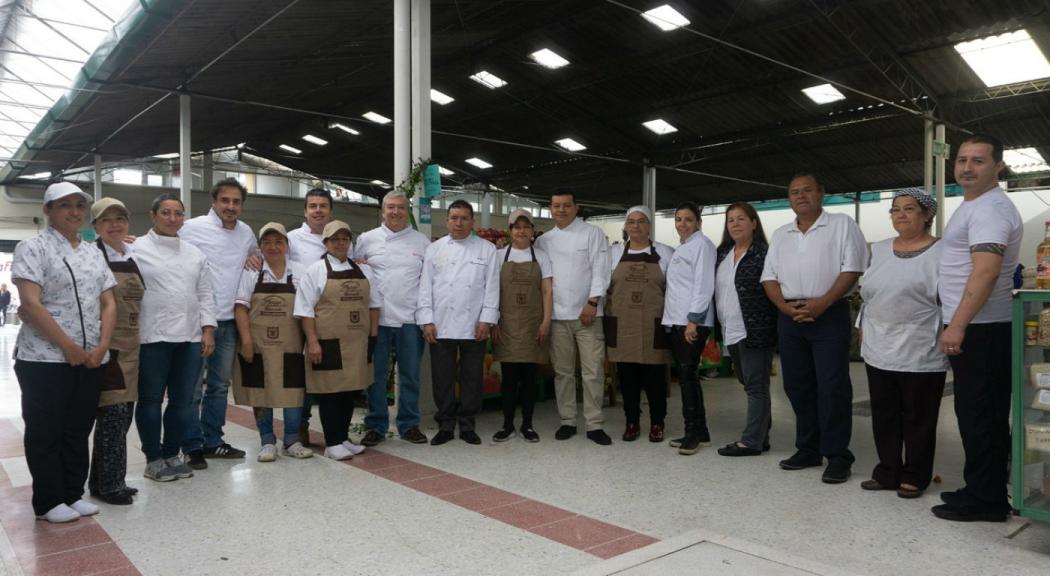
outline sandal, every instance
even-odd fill
[[[923,495],[924,489],[917,488],[913,488],[905,487],[903,485],[897,488],[897,493],[898,497],[905,499],[914,499],[919,497]]]

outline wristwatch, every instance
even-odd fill
[[[600,302],[600,298],[592,298],[587,301],[587,304],[596,308],[597,308]]]

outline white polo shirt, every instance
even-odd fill
[[[608,242],[603,230],[578,218],[563,229],[556,227],[540,236],[535,244],[550,256],[553,272],[553,320],[577,320],[589,298],[603,297],[607,291],[610,275],[610,267]],[[603,315],[600,306],[597,315]]]
[[[427,247],[420,284],[419,305],[416,315],[417,325],[435,324],[438,338],[446,339],[473,340],[477,322],[495,324],[499,321],[500,287],[499,271],[501,267],[494,244],[473,234],[459,241],[447,235]]]
[[[314,234],[305,222],[301,226],[288,232],[288,239],[289,249],[287,258],[302,265],[304,270],[308,268],[315,262],[321,259],[327,252],[322,239],[322,233]],[[347,258],[354,258],[354,247],[352,243],[348,247]]]
[[[241,273],[249,254],[259,254],[254,233],[248,225],[238,220],[233,230],[223,228],[222,221],[212,207],[207,214],[193,218],[186,222],[178,233],[180,238],[195,246],[206,256],[215,299],[215,316],[218,321],[233,320],[234,301]]]
[[[415,322],[415,315],[418,305],[419,288],[425,252],[430,241],[426,236],[408,225],[397,233],[383,225],[359,235],[354,258],[367,262],[372,269],[383,298],[383,306],[381,310],[379,324],[388,327],[398,327]]]
[[[687,326],[690,313],[702,316],[701,326],[713,327],[714,319],[713,303],[715,282],[715,265],[717,254],[715,246],[699,229],[674,251],[667,273],[664,314],[661,323],[665,326]]]
[[[798,229],[797,218],[775,230],[771,240],[760,282],[778,281],[785,301],[820,297],[828,292],[839,275],[844,272],[864,273],[868,259],[868,250],[864,236],[855,221],[845,214],[835,214],[822,211],[815,223],[804,234]]]

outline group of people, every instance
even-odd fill
[[[1009,274],[1017,264],[1022,221],[997,183],[1003,147],[995,138],[974,135],[960,145],[954,173],[966,196],[940,241],[929,233],[938,205],[922,190],[898,191],[890,211],[897,237],[868,247],[855,221],[823,210],[824,187],[816,174],[800,173],[789,182],[788,197],[796,218],[767,239],[757,212],[747,203],[732,203],[718,247],[700,232],[701,208],[689,201],[675,209],[676,249],[652,240],[653,212],[640,205],[625,214],[625,242],[610,247],[602,230],[581,220],[572,191],[554,191],[549,206],[556,227],[537,238],[532,213],[518,209],[508,216],[511,243],[501,249],[475,235],[473,206],[459,199],[447,207],[448,235],[433,242],[409,225],[409,198],[397,190],[382,198],[382,224],[353,241],[349,224],[332,219],[332,196],[321,188],[306,193],[303,226],[290,232],[274,221],[261,227],[257,236],[239,219],[247,192],[235,178],[214,185],[210,212],[188,221],[179,197],[162,193],[150,206],[151,230],[137,239],[128,236],[128,209],[117,199],[93,200],[71,182],[52,184],[44,195],[47,231],[17,245],[12,273],[22,304],[15,367],[22,394],[26,449],[36,515],[53,523],[99,512],[82,494],[85,478],[92,495],[108,504],[131,504],[136,490],[126,485],[126,434],[134,419],[146,458],[145,477],[162,483],[190,477],[212,458],[243,458],[246,453],[223,440],[230,383],[236,403],[253,407],[261,442],[258,461],[309,457],[309,419],[316,404],[328,458],[346,460],[389,437],[388,363],[397,358],[397,433],[405,442],[440,445],[455,439],[481,444],[474,420],[481,407],[484,358],[489,341],[502,370],[503,424],[492,440],[541,440],[533,425],[538,365],[552,364],[560,425],[554,439],[566,440],[578,433],[577,358],[582,383],[582,412],[587,438],[599,445],[612,444],[604,428],[605,360],[615,366],[627,420],[621,440],[636,441],[641,435],[641,392],[649,399],[649,442],[665,441],[669,366],[681,388],[683,433],[668,443],[686,456],[711,442],[698,367],[707,337],[718,328],[747,396],[746,422],[738,439],[718,449],[723,457],[759,456],[770,449],[770,368],[779,346],[784,385],[796,417],[796,453],[779,464],[785,471],[825,465],[823,482],[844,483],[851,474],[852,388],[849,375],[850,307],[847,298],[860,282],[864,306],[859,316],[879,462],[863,489],[894,490],[905,499],[920,496],[931,480],[938,410],[949,362],[955,373],[955,402],[966,458],[964,489],[946,494],[933,513],[954,520],[1005,520],[1009,398]],[[429,438],[420,429],[420,368],[425,344],[429,347],[438,432]],[[356,396],[366,390],[368,411],[359,445],[348,436]],[[87,215],[99,238],[95,246],[79,239]],[[272,414],[283,408],[283,432],[279,443]],[[94,451],[89,460],[88,437],[94,425]]]

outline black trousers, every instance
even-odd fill
[[[430,345],[433,391],[437,411],[435,418],[441,431],[453,431],[458,421],[460,432],[473,431],[475,427],[474,417],[480,411],[482,403],[481,394],[486,343],[473,340],[439,339],[436,343]],[[458,400],[456,393],[457,376],[459,385]]]
[[[932,478],[939,411],[946,376],[945,372],[916,373],[883,370],[866,364],[871,403],[873,435],[879,460],[872,473],[872,478],[885,487],[896,487],[903,482],[921,489],[927,488]]]
[[[349,438],[348,433],[354,410],[355,400],[360,391],[345,391],[333,393],[317,393],[309,395],[313,398],[314,403],[318,406],[326,447],[330,447],[340,444]]]
[[[649,405],[650,424],[663,425],[667,411],[667,382],[665,376],[665,364],[644,364],[621,362],[617,364],[617,372],[623,397],[625,417],[628,424],[639,424],[641,412],[641,394],[644,389]]]
[[[953,370],[955,410],[965,455],[963,493],[986,505],[1007,507],[1008,462],[1010,455],[1011,341],[1010,323],[971,324],[966,328],[961,354],[948,357]]]
[[[131,425],[134,413],[134,403],[128,402],[98,407],[97,412],[88,485],[92,491],[104,494],[111,494],[126,488],[125,479],[127,467],[127,446],[126,435]]]
[[[26,459],[33,481],[32,505],[37,516],[42,515],[59,504],[71,504],[82,498],[89,469],[89,454],[88,439],[94,422],[101,389],[102,368],[75,367],[65,363],[33,362],[17,360],[14,367],[21,391],[22,414],[25,425],[24,442]]]
[[[697,435],[705,442],[710,440],[706,420],[706,416],[702,388],[698,375],[701,354],[710,333],[710,327],[697,326],[697,339],[690,344],[685,338],[685,326],[673,326],[671,334],[672,353],[681,391],[683,408],[683,417],[686,436]]]
[[[504,420],[504,428],[513,430],[516,408],[520,401],[522,411],[522,428],[531,428],[534,408],[538,390],[536,382],[537,363],[501,362],[502,373],[501,392]]]

